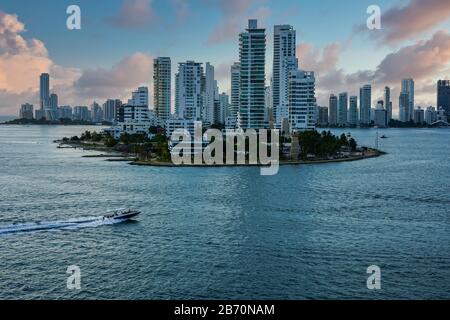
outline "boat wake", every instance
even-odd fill
[[[60,221],[46,222],[48,221],[25,223],[16,223],[9,225],[4,226],[0,226],[0,235],[18,234],[23,233],[43,231],[56,230],[74,230],[82,228],[92,228],[106,225],[110,225],[123,222],[125,220],[111,219],[104,219],[104,216],[99,216],[97,217],[88,217],[72,219],[65,221]]]

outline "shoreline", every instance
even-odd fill
[[[171,162],[151,161],[138,160],[136,156],[132,154],[124,153],[114,150],[110,150],[108,147],[97,145],[70,142],[59,140],[53,142],[59,144],[57,148],[64,149],[81,149],[85,151],[90,151],[103,152],[102,154],[96,155],[83,155],[82,158],[100,158],[110,162],[126,162],[130,165],[136,166],[159,167],[186,167],[209,168],[232,167],[267,167],[271,165],[255,164],[211,164],[184,164],[178,165]],[[306,160],[279,160],[279,166],[290,166],[307,165],[333,163],[351,162],[380,157],[388,153],[372,148],[367,148],[367,150],[363,155],[343,157],[344,158],[328,159]]]
[[[371,153],[366,155],[343,158],[333,159],[309,160],[280,160],[278,164],[281,166],[287,166],[310,165],[318,164],[335,163],[350,162],[375,158],[388,154],[382,151],[374,149],[367,149],[371,151]],[[161,167],[188,167],[209,168],[232,167],[268,167],[271,165],[255,164],[215,164],[211,165],[205,164],[185,164],[177,165],[169,162],[147,161],[142,161],[137,160],[128,164],[138,166]]]

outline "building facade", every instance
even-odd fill
[[[50,96],[50,76],[48,73],[44,73],[40,75],[40,109],[43,110],[48,105],[48,101]]]
[[[371,85],[364,85],[360,90],[360,124],[364,126],[370,125],[371,123],[371,101],[372,97],[371,93],[372,93]]]
[[[338,111],[338,125],[341,126],[345,126],[347,125],[348,113],[348,96],[347,92],[345,92],[339,94]]]
[[[149,102],[148,87],[139,87],[136,91],[132,92],[132,98],[128,101],[128,105],[134,106],[149,107]]]
[[[274,25],[274,32],[273,63],[272,86],[272,97],[273,101],[272,104],[273,108],[272,110],[274,119],[276,119],[276,126],[280,127],[283,118],[287,118],[288,90],[289,72],[298,70],[298,64],[296,56],[296,32],[292,26],[288,25]],[[278,110],[281,108],[285,110]]]
[[[204,90],[204,82],[203,68],[202,64],[192,61],[187,61],[187,62],[179,64],[178,71],[176,75],[176,111],[178,119],[195,120],[200,121],[202,118],[202,113]]]
[[[391,88],[386,86],[384,90],[384,106],[387,111],[388,124],[393,118],[392,108],[391,93]]]
[[[438,109],[440,107],[444,109],[448,117],[449,115],[450,117],[450,80],[439,80],[437,84],[437,105]]]
[[[358,124],[358,97],[356,96],[351,96],[350,98],[348,114],[348,124],[353,127],[356,127]]]
[[[299,70],[295,71],[291,71],[289,78],[289,127],[290,133],[294,133],[302,131],[315,129],[316,119],[316,111],[315,82],[315,77],[314,72],[310,72]]]
[[[265,125],[264,119],[265,99],[265,65],[266,43],[266,36],[264,28],[258,28],[257,20],[249,20],[248,29],[240,34],[240,48],[239,52],[240,62],[240,99],[238,119],[238,127],[245,129],[249,128],[262,129]]]
[[[337,125],[338,105],[338,97],[333,94],[331,94],[329,100],[329,125],[331,126],[335,126]]]
[[[24,104],[22,104],[19,113],[19,118],[22,119],[26,119],[30,120],[33,119],[34,113],[34,108],[32,104],[26,103]]]
[[[157,117],[165,121],[170,118],[171,112],[171,61],[170,57],[159,57],[153,60],[153,82],[154,90],[153,94],[154,106],[155,113]]]
[[[407,79],[403,79],[402,81],[401,88],[401,93],[402,93],[406,94],[408,98],[407,100],[407,104],[402,105],[404,109],[403,112],[403,120],[400,121],[407,122],[413,120],[414,104],[415,99],[414,94],[415,96],[414,89],[414,80],[410,78]]]

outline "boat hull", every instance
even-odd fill
[[[140,214],[140,212],[136,211],[134,212],[129,212],[129,213],[114,217],[111,219],[118,220],[127,220],[132,218]]]

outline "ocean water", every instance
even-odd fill
[[[380,130],[388,139],[380,140],[380,148],[389,153],[383,157],[355,162],[302,166],[282,166],[277,176],[259,176],[259,168],[181,168],[139,167],[97,158],[81,158],[90,152],[57,148],[52,140],[66,136],[78,135],[89,127],[23,126],[0,126],[0,299],[355,299],[450,299],[450,129],[394,129]],[[143,211],[134,221],[112,224],[97,220],[104,212],[119,207],[132,207]],[[367,268],[370,264],[381,267],[381,290],[367,290]],[[81,291],[67,290],[67,270],[72,264],[81,268]],[[350,130],[360,143],[374,146],[376,130]]]

